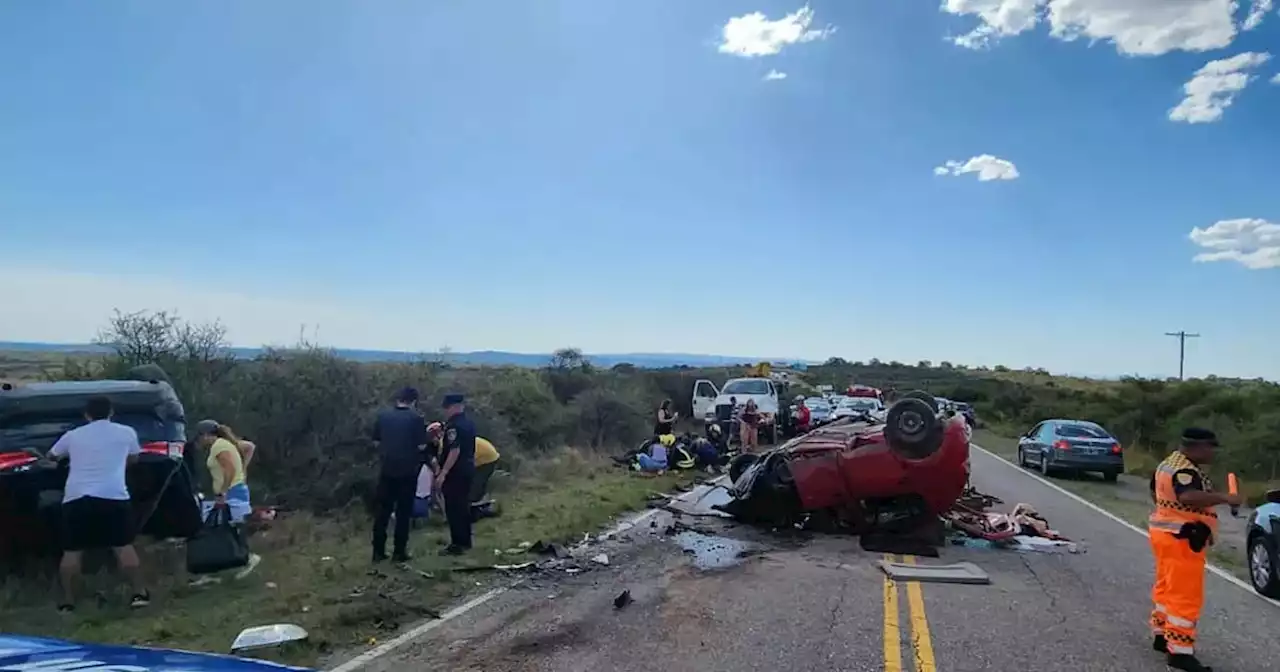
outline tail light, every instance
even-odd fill
[[[34,456],[25,452],[10,452],[6,453],[0,453],[0,469],[8,469],[30,463],[37,460]]]
[[[155,442],[149,442],[141,444],[141,451],[144,453],[164,455],[169,457],[182,458],[184,454],[185,443],[181,442],[170,442],[159,441]]]
[[[1069,450],[1071,446],[1070,443],[1064,440],[1058,440],[1053,443],[1053,448],[1060,450]]]
[[[1111,448],[1111,453],[1114,455],[1118,455],[1122,454],[1122,447],[1120,443],[1115,443]]]

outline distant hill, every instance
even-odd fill
[[[502,351],[483,351],[436,353],[425,353],[337,348],[336,352],[341,356],[356,361],[396,361],[437,360],[455,364],[538,367],[545,365],[551,357],[550,353],[522,353]],[[764,361],[784,362],[803,368],[804,363],[788,359],[754,358],[680,353],[604,353],[585,355],[596,366],[608,368],[623,362],[645,368],[663,368],[676,366],[707,367],[740,365]],[[15,351],[71,354],[84,353],[89,354],[108,352],[106,348],[92,344],[64,344],[0,341],[0,351]],[[263,348],[234,347],[230,349],[236,357],[252,358],[263,352]]]

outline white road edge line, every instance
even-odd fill
[[[1036,474],[1032,473],[1008,460],[972,442],[970,446],[1025,476],[1031,478],[1052,489],[1070,498],[1132,531],[1145,537],[1149,537],[1149,533],[1142,529],[1072,492]],[[1207,563],[1207,569],[1214,574],[1274,607],[1280,607],[1280,603],[1257,593],[1250,584],[1212,563]]]
[[[508,591],[517,584],[492,589],[442,613],[439,618],[425,622],[331,669],[327,672],[353,672],[455,619],[462,616]],[[661,509],[650,509],[624,520],[604,532],[600,536],[612,536],[647,521],[660,513]],[[676,501],[684,501],[694,496],[700,497],[714,488],[727,477],[722,476],[709,481],[675,497]]]

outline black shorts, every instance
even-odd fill
[[[86,496],[62,504],[62,533],[63,551],[80,551],[99,548],[118,548],[132,544],[136,535],[132,503],[128,500],[115,500]]]

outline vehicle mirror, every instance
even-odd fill
[[[286,623],[276,624],[252,627],[242,630],[232,643],[231,648],[231,653],[279,646],[291,642],[301,641],[308,638],[308,632],[300,626]]]

